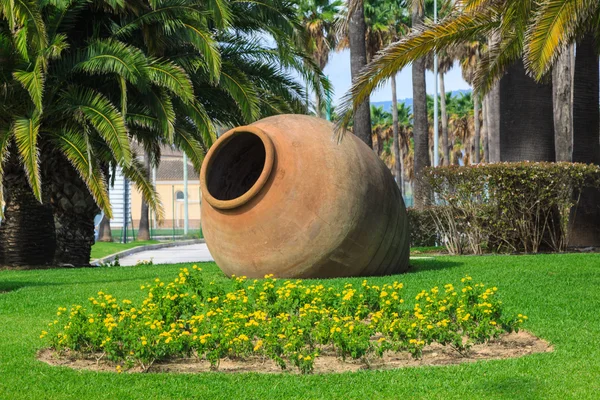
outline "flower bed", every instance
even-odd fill
[[[183,268],[174,282],[166,283],[157,280],[140,288],[148,294],[139,305],[127,300],[121,300],[102,292],[90,298],[88,306],[77,305],[58,308],[57,317],[41,335],[47,338],[52,348],[60,352],[76,352],[82,355],[98,354],[116,363],[118,371],[136,366],[146,370],[154,363],[184,357],[208,360],[214,369],[218,368],[220,360],[260,356],[272,359],[284,370],[291,363],[303,373],[310,373],[322,350],[334,351],[340,358],[365,359],[371,355],[383,356],[385,352],[408,352],[415,358],[421,357],[424,347],[433,343],[450,347],[464,355],[473,344],[485,342],[507,332],[517,331],[527,317],[523,315],[505,315],[495,287],[489,288],[467,276],[456,287],[452,284],[421,291],[413,302],[405,301],[402,283],[375,285],[366,280],[359,285],[346,284],[343,289],[308,281],[281,281],[268,276],[263,280],[248,281],[244,277],[236,278],[232,289],[206,281],[199,267],[190,270]]]

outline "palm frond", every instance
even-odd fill
[[[185,152],[193,164],[195,169],[199,171],[203,162],[206,151],[202,145],[193,135],[191,130],[187,127],[178,126],[175,132],[175,143],[178,148]]]
[[[130,164],[126,166],[122,166],[123,175],[132,182],[140,192],[142,196],[150,208],[152,209],[156,216],[158,221],[161,221],[164,217],[164,209],[161,201],[156,189],[147,178],[145,168],[138,159],[134,158]]]
[[[547,73],[562,51],[572,40],[577,35],[578,27],[598,9],[598,0],[546,0],[541,2],[533,21],[526,33],[525,64],[527,69],[533,73],[535,78],[539,80]]]
[[[186,102],[191,102],[194,98],[194,92],[192,84],[188,75],[182,68],[170,62],[154,60],[148,67],[150,80],[157,85],[167,89],[176,96]]]
[[[73,113],[74,120],[80,120],[82,116],[100,135],[106,142],[111,149],[116,159],[126,165],[130,164],[132,159],[129,137],[124,118],[114,105],[102,94],[89,88],[84,88],[75,86],[71,86],[62,93],[62,97],[66,108]]]
[[[3,189],[4,167],[4,163],[8,155],[8,148],[10,141],[10,137],[11,137],[9,129],[0,129],[0,219],[4,219],[4,193]]]
[[[494,7],[489,7],[483,12],[471,15],[462,14],[445,19],[434,25],[423,25],[413,29],[407,37],[389,46],[379,53],[374,60],[365,67],[348,93],[343,97],[340,112],[340,119],[336,125],[336,137],[340,140],[352,118],[354,107],[362,103],[376,89],[382,85],[392,76],[396,74],[403,68],[412,62],[432,52],[441,50],[458,42],[470,40],[475,35],[486,35],[498,25],[497,17],[500,10]]]
[[[144,96],[143,100],[156,118],[157,118],[160,125],[160,133],[172,144],[175,124],[176,122],[176,116],[171,98],[167,95],[166,90],[162,89],[160,90],[149,90]]]
[[[112,211],[106,182],[95,157],[91,157],[92,151],[84,135],[72,130],[65,130],[53,136],[53,141],[79,174],[84,182],[99,208],[106,214],[108,218],[112,218]]]
[[[139,79],[144,79],[147,74],[148,60],[141,50],[135,47],[119,41],[110,39],[103,39],[92,42],[80,57],[80,61],[74,67],[74,71],[82,71],[90,75],[109,74],[115,74],[134,84],[138,83]]]
[[[12,130],[16,146],[26,174],[28,182],[36,198],[41,202],[42,196],[39,150],[38,145],[40,122],[39,114],[35,113],[30,117],[17,117],[14,121]]]
[[[27,71],[17,70],[13,72],[13,76],[23,87],[29,94],[34,105],[41,113],[42,109],[42,104],[44,88],[44,75],[41,62],[38,58],[31,71]]]
[[[220,83],[223,87],[235,101],[243,117],[248,123],[253,122],[258,118],[259,114],[258,101],[255,89],[247,77],[237,71],[233,68],[222,69],[220,80]]]

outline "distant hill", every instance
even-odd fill
[[[392,104],[391,99],[390,101],[374,102],[370,104],[379,107],[383,106],[384,110],[388,112],[391,112],[391,106]],[[408,98],[404,99],[398,99],[398,103],[404,103],[409,107],[412,109],[413,99],[411,98]],[[471,93],[470,89],[466,90],[460,90],[452,91],[452,96],[454,97],[464,93]]]

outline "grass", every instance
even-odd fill
[[[600,257],[596,254],[562,254],[557,255],[456,257],[447,256],[415,260],[413,270],[405,275],[372,279],[379,282],[399,280],[405,283],[407,295],[415,295],[420,289],[458,280],[466,274],[471,274],[475,280],[498,286],[507,310],[526,313],[530,318],[526,329],[551,342],[556,350],[552,353],[538,354],[516,359],[499,360],[454,366],[409,368],[389,371],[367,371],[334,375],[314,375],[310,376],[208,373],[191,375],[159,374],[124,374],[78,371],[62,367],[51,367],[35,360],[35,353],[45,344],[38,336],[56,312],[57,307],[86,302],[89,296],[101,289],[122,298],[139,299],[143,295],[138,286],[156,277],[171,281],[183,265],[160,265],[130,268],[69,269],[24,271],[0,271],[0,291],[13,290],[0,296],[0,399],[167,399],[190,398],[223,399],[304,398],[395,399],[399,398],[456,399],[506,398],[511,399],[591,399],[600,397],[600,275]],[[215,279],[225,279],[213,262],[202,266]],[[328,284],[342,285],[349,281],[359,283],[363,278],[331,280]]]
[[[160,243],[155,240],[150,240],[148,241],[138,241],[126,243],[104,242],[97,242],[92,246],[91,257],[92,260],[102,258],[110,255],[116,253],[133,248],[146,245]]]

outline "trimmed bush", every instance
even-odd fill
[[[426,247],[435,246],[436,244],[438,233],[434,219],[430,209],[423,210],[419,210],[412,208],[408,208],[407,212],[409,220],[410,232],[410,247]]]
[[[566,163],[522,163],[505,163],[460,167],[456,166],[428,168],[423,178],[432,188],[441,204],[430,213],[446,247],[451,254],[475,253],[480,254],[485,246],[493,251],[535,253],[545,249],[564,251],[567,247],[571,228],[571,214],[576,210],[582,189],[586,187],[600,187],[600,167],[593,165]]]

